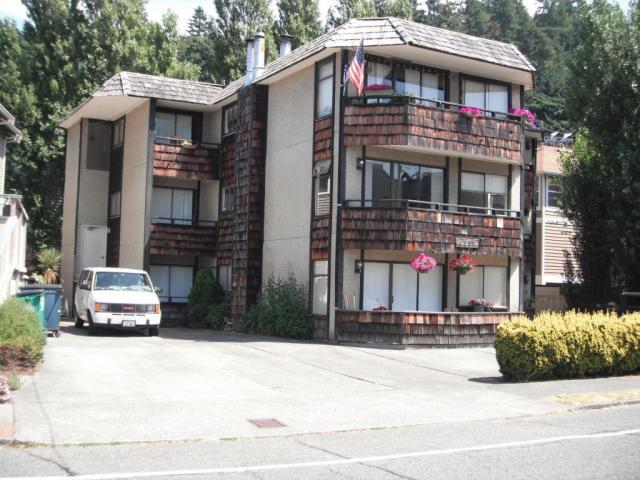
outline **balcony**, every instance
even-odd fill
[[[519,315],[518,313],[504,312],[462,313],[464,312],[406,312],[384,311],[342,310],[336,310],[336,337],[340,342],[359,343],[436,346],[480,346],[493,345],[497,325]]]
[[[458,111],[459,105],[448,102],[400,96],[376,96],[365,98],[351,98],[345,108],[344,119],[344,145],[351,146],[376,145],[381,146],[401,146],[439,154],[513,163],[519,163],[521,159],[521,150],[523,143],[523,125],[520,117],[500,112],[484,111],[484,115],[472,118],[468,118]]]
[[[151,255],[178,255],[197,256],[204,255],[213,256],[216,254],[217,232],[216,222],[202,222],[196,225],[182,224],[174,222],[172,223],[152,223],[150,227],[150,234],[149,247]]]
[[[510,210],[496,209],[408,200],[376,200],[372,201],[346,200],[341,210],[341,240],[344,249],[394,250],[405,251],[425,251],[435,253],[468,253],[476,255],[522,256],[522,224],[519,212]]]
[[[219,149],[217,144],[201,143],[194,143],[184,140],[161,137],[156,137],[153,149],[153,175],[203,180],[217,180],[219,176]]]

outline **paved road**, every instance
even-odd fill
[[[31,383],[16,393],[16,439],[43,444],[62,444],[223,439],[420,425],[533,415],[565,410],[574,406],[556,402],[555,395],[602,391],[640,391],[640,377],[513,384],[501,383],[493,349],[407,350],[387,350],[284,341],[266,338],[179,329],[166,329],[160,338],[120,334],[91,337],[66,327],[61,337],[49,339],[44,364]],[[257,429],[249,420],[274,418],[287,426],[277,429]]]
[[[640,405],[597,410],[584,410],[511,419],[472,421],[371,430],[218,441],[141,443],[116,445],[14,448],[0,448],[0,477],[42,477],[48,480],[74,475],[77,480],[104,480],[116,478],[250,479],[254,480],[347,478],[368,480],[387,479],[546,479],[640,479]]]

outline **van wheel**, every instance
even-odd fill
[[[149,337],[150,336],[158,336],[159,334],[159,327],[150,327],[148,330]]]
[[[89,310],[87,310],[88,330],[88,335],[91,336],[95,336],[97,333],[97,327],[94,326],[92,319],[91,314]]]
[[[76,315],[74,326],[79,329],[83,328],[84,322],[83,320]]]

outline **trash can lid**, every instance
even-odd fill
[[[20,291],[46,290],[61,290],[62,286],[58,284],[34,284],[30,285],[27,285],[19,287]]]
[[[19,297],[32,296],[45,294],[43,289],[30,289],[32,290],[28,290],[20,291],[16,293],[16,297]]]

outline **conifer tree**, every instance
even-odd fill
[[[324,33],[320,19],[318,0],[278,0],[277,4],[278,14],[278,19],[275,25],[275,32],[277,37],[283,34],[287,34],[293,36],[293,49],[305,44]]]

